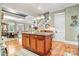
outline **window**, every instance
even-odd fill
[[[15,30],[15,23],[11,22],[9,23],[8,24],[8,32],[14,32]]]
[[[24,30],[24,24],[17,24],[17,32],[23,32]]]

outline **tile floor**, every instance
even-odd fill
[[[14,55],[16,56],[40,56],[28,50],[22,48],[20,52],[19,50],[19,52]]]

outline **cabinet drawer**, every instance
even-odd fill
[[[38,38],[38,36],[36,35],[32,35],[33,38]]]
[[[26,35],[27,38],[29,38],[29,35]]]
[[[30,35],[31,37],[40,39],[44,39],[44,36],[38,35]]]
[[[24,35],[23,36],[28,37],[30,36],[26,34],[22,34]]]
[[[44,36],[40,36],[39,34],[38,38],[39,40],[43,40],[45,37]]]

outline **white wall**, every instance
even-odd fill
[[[66,11],[66,22],[65,20],[66,26],[66,40],[70,41],[74,41],[77,42],[79,40],[75,39],[79,33],[79,32],[74,31],[76,30],[76,27],[74,27],[70,26],[70,25],[72,21],[71,20],[71,16],[78,15],[79,17],[79,5],[75,5],[77,6],[71,6],[73,7],[66,8],[65,13]],[[79,19],[78,20],[79,22]]]
[[[32,20],[35,18],[32,16],[26,16],[25,18],[25,22],[31,24],[32,24]]]
[[[76,15],[78,15],[79,17],[79,5],[74,5],[76,6],[72,6],[61,10],[55,11],[57,12],[52,12],[51,14],[52,18],[52,22],[53,21],[51,25],[53,24],[54,26],[54,15],[53,17],[54,13],[64,12],[63,11],[65,12],[65,41],[67,41],[67,43],[75,44],[78,45],[78,39],[76,39],[78,34],[79,34],[79,30],[77,31],[76,32],[76,27],[72,27],[70,26],[71,22],[71,16]],[[79,19],[78,20],[79,22]]]

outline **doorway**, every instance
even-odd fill
[[[19,42],[22,46],[22,33],[24,30],[24,24],[17,24],[17,29]]]
[[[65,41],[65,12],[61,12],[63,13],[58,13],[54,14],[54,21],[55,33],[54,32],[55,37],[54,37],[56,41]]]

